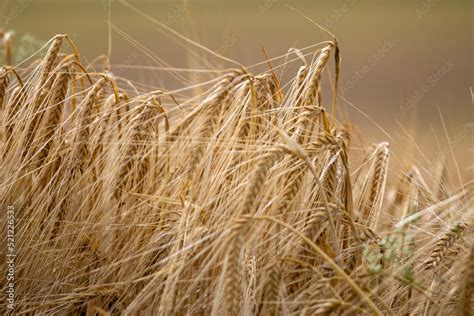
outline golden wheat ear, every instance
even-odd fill
[[[435,246],[429,255],[428,259],[424,262],[426,269],[434,269],[441,264],[446,255],[448,251],[462,235],[463,231],[469,226],[465,223],[458,223],[452,227],[436,242]]]
[[[72,78],[71,72],[72,68],[72,61],[62,66],[52,86],[50,106],[48,108],[43,119],[43,127],[44,133],[39,138],[40,148],[36,158],[38,162],[37,168],[39,168],[49,154],[52,147],[52,143],[55,141],[54,137],[59,135],[59,131],[61,130],[62,116],[64,110],[67,93],[70,87],[70,83]]]

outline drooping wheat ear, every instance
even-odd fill
[[[317,59],[310,75],[309,81],[306,86],[304,93],[304,99],[305,105],[314,105],[320,84],[321,74],[325,66],[329,59],[331,51],[334,46],[333,42],[322,49]]]
[[[275,147],[261,157],[259,162],[256,167],[255,171],[248,185],[247,184],[247,189],[242,205],[240,209],[239,215],[248,215],[252,213],[253,207],[256,203],[257,197],[263,186],[265,182],[267,174],[270,168],[274,165],[275,161],[279,159],[284,152],[282,148],[278,147]]]
[[[64,108],[64,104],[70,83],[71,78],[71,69],[72,63],[67,63],[61,67],[60,71],[53,84],[51,94],[52,94],[51,101],[51,107],[46,115],[45,120],[46,123],[44,127],[46,131],[43,139],[45,143],[38,154],[38,159],[39,165],[48,156],[54,140],[53,138],[55,134],[58,134],[60,126],[62,115]]]
[[[43,87],[47,81],[53,68],[54,67],[65,35],[59,34],[54,37],[54,38],[45,56],[43,69],[41,74],[40,83],[40,87]]]
[[[119,95],[119,100],[115,99],[117,104],[116,107],[116,112],[115,110],[116,117],[115,121],[117,122],[118,132],[118,136],[119,140],[122,136],[122,125],[126,125],[128,122],[127,123],[128,116],[123,116],[124,122],[122,122],[122,115],[121,106],[124,105],[125,109],[124,109],[126,113],[128,113],[130,109],[130,100],[128,96],[125,92],[121,92]],[[122,105],[121,103],[119,107],[119,104],[121,102],[117,102],[120,100],[124,101]]]
[[[291,211],[291,207],[294,201],[298,194],[303,183],[307,168],[301,161],[298,161],[294,167],[294,171],[290,171],[284,180],[284,187],[285,189],[283,193],[281,205],[279,207],[278,214],[287,214]]]
[[[107,78],[101,78],[93,85],[83,102],[81,103],[80,116],[77,125],[77,130],[74,141],[75,151],[74,155],[75,163],[75,169],[79,171],[82,174],[90,157],[89,144],[91,125],[93,121],[92,115],[98,93],[101,91],[107,82]]]
[[[471,246],[470,253],[464,265],[460,280],[458,289],[460,298],[457,308],[457,315],[461,315],[465,316],[472,315],[474,308],[474,242]]]
[[[321,107],[312,105],[304,105],[303,112],[299,114],[297,120],[292,138],[296,140],[297,143],[304,143],[308,138],[311,133],[311,124],[319,115],[323,110]]]
[[[295,78],[292,84],[292,90],[293,88],[292,96],[295,102],[291,104],[287,111],[287,115],[289,115],[290,119],[284,122],[287,125],[285,129],[289,131],[290,135],[294,134],[297,124],[293,124],[295,119],[299,119],[294,117],[301,111],[300,109],[304,102],[303,93],[308,72],[308,68],[306,65],[302,65],[299,69]]]
[[[298,104],[301,104],[302,100],[302,96],[304,87],[304,83],[308,74],[308,68],[305,64],[299,68],[299,69],[296,76],[296,87],[297,91],[296,98]]]
[[[437,242],[430,255],[428,260],[426,260],[424,264],[427,269],[435,269],[443,260],[445,256],[448,251],[461,236],[463,232],[468,226],[466,223],[458,223],[451,228],[448,232],[443,235],[441,239]]]
[[[6,68],[7,67],[1,67],[0,70],[0,114],[3,112],[5,96],[6,94],[6,90],[8,86],[9,82],[8,72]]]
[[[104,104],[104,111],[101,116],[97,117],[97,124],[94,126],[98,129],[94,133],[98,132],[94,143],[94,147],[92,151],[92,157],[98,157],[102,152],[104,147],[104,143],[109,143],[111,139],[107,139],[111,133],[107,134],[107,132],[111,123],[111,119],[114,108],[120,106],[116,99],[115,94],[111,94],[108,98],[105,99]],[[119,100],[123,100],[121,96],[119,96]]]
[[[262,111],[274,108],[274,99],[277,93],[275,84],[273,83],[271,74],[266,73],[266,74],[255,76],[255,86],[257,94],[256,93],[257,99],[257,105],[258,109]]]
[[[252,78],[246,83],[243,95],[249,95],[246,111],[241,130],[239,132],[239,138],[243,140],[249,139],[253,140],[255,135],[258,135],[259,129],[264,121],[262,116],[268,109],[273,108],[274,99],[271,91],[271,87],[268,80],[272,76],[269,74],[264,74],[256,77],[252,79]]]
[[[108,92],[105,86],[104,88],[99,91],[97,96],[96,97],[96,106],[93,108],[94,114],[98,114],[101,112],[101,108],[105,107],[105,104],[108,93]],[[115,94],[114,95],[115,97]]]
[[[26,141],[24,145],[23,157],[29,159],[31,155],[37,152],[37,148],[33,143],[35,138],[36,138],[40,123],[43,119],[44,115],[44,109],[46,102],[45,102],[50,93],[50,89],[57,75],[58,68],[56,66],[56,61],[58,57],[64,35],[56,35],[53,40],[43,60],[43,67],[40,76],[39,86],[35,90],[35,97],[32,109],[32,116],[30,120]]]
[[[379,210],[383,197],[387,173],[388,169],[389,151],[389,147],[388,143],[384,142],[377,146],[375,159],[373,167],[372,180],[370,184],[368,198],[367,203],[363,212],[363,218],[370,221],[370,227],[375,228],[378,222],[378,219],[380,214]]]
[[[206,150],[208,144],[207,140],[211,138],[214,132],[215,127],[217,126],[220,115],[226,106],[226,101],[233,86],[238,82],[236,79],[244,73],[240,70],[229,72],[219,83],[209,102],[207,109],[207,120],[203,123],[204,127],[198,132],[198,139],[199,143],[191,161],[188,166],[186,174],[188,175],[188,181],[194,173]],[[205,143],[201,144],[201,140]]]
[[[13,91],[7,103],[7,107],[5,109],[6,115],[4,121],[4,126],[6,146],[4,157],[15,141],[13,138],[13,131],[15,127],[18,118],[17,117],[21,110],[24,103],[27,99],[28,89],[26,85],[21,87],[16,87]]]
[[[216,112],[216,103],[217,105],[217,111],[222,111],[219,105],[216,101],[225,99],[230,89],[229,84],[235,78],[239,76],[245,72],[239,69],[234,69],[224,75],[222,79],[211,89],[212,93],[194,110],[190,113],[177,124],[174,127],[168,134],[166,139],[166,143],[171,143],[177,140],[177,138],[196,118],[199,115],[206,111],[212,111]]]
[[[338,160],[334,157],[337,153],[339,151],[343,149],[342,143],[342,139],[339,137],[335,137],[329,133],[325,132],[320,132],[317,136],[316,142],[308,143],[308,151],[311,152],[313,151],[317,153],[327,151],[329,155],[327,161],[330,166],[326,166],[326,170],[322,184],[328,198],[329,202],[333,202],[334,198],[335,190],[337,182],[337,166]],[[320,159],[320,156],[316,155],[314,159]]]
[[[130,183],[134,184],[135,180],[142,181],[148,170],[149,166],[149,162],[146,156],[147,139],[149,138],[152,127],[150,121],[152,114],[152,104],[153,100],[148,98],[140,101],[141,103],[134,110],[134,115],[129,123],[129,130],[126,141],[123,159],[119,167],[119,172],[115,192],[115,197],[119,199],[127,185]],[[143,155],[144,157],[143,163],[139,167],[136,179],[131,179],[132,171],[137,163],[137,162]]]
[[[110,96],[105,99],[104,104],[104,110],[101,115],[96,118],[96,123],[94,127],[96,128],[97,136],[95,137],[94,148],[92,151],[92,157],[98,157],[102,153],[104,148],[104,144],[108,144],[114,138],[114,133],[110,133],[110,126],[115,123],[112,120],[114,112],[118,113],[116,118],[117,126],[121,125],[120,124],[119,107],[122,106],[122,102],[126,102],[126,97],[124,93],[119,93],[118,98],[113,92]],[[118,134],[122,133],[121,132],[120,127],[118,130]]]
[[[312,69],[308,75],[309,77],[306,81],[305,88],[303,91],[304,108],[302,113],[300,114],[296,123],[295,131],[293,134],[293,138],[299,143],[305,141],[311,134],[312,127],[314,122],[312,118],[316,118],[322,113],[323,109],[319,106],[321,103],[319,99],[320,93],[320,85],[321,75],[324,68],[329,59],[331,51],[335,44],[330,44],[322,49]],[[315,106],[316,103],[318,106]]]
[[[317,140],[308,144],[307,143],[308,151],[309,152],[315,152],[328,151],[335,150],[339,149],[340,145],[340,138],[334,136],[330,134],[324,132],[317,134]]]
[[[276,81],[277,79],[271,74],[264,74],[255,77],[256,81],[257,103],[257,109],[258,111],[256,119],[258,130],[259,135],[261,128],[266,121],[273,122],[276,126],[277,122],[277,116],[275,110],[278,105],[283,97],[281,90],[279,90],[279,85]]]

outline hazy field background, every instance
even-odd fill
[[[256,1],[219,1],[201,0],[173,1],[129,0],[130,4],[187,36],[248,66],[265,60],[260,47],[264,46],[270,57],[284,55],[290,47],[305,47],[329,38],[285,4],[291,5],[336,34],[341,46],[343,59],[341,84],[343,95],[353,106],[341,99],[341,107],[347,110],[353,123],[359,126],[365,143],[386,140],[392,145],[394,162],[406,166],[415,160],[428,170],[433,158],[445,154],[454,167],[449,141],[458,160],[463,177],[472,178],[474,120],[473,103],[473,5],[471,1],[448,0],[398,1],[295,1],[260,0]],[[28,1],[0,0],[0,28],[15,31],[17,42],[22,38],[33,38],[39,42],[47,40],[57,33],[67,33],[73,36],[84,57],[89,60],[107,52],[107,10],[102,0],[38,0]],[[119,2],[112,1],[112,24],[174,67],[206,68],[206,65],[191,65],[188,52],[157,30],[156,26]],[[173,89],[181,86],[165,72],[147,69],[140,66],[158,66],[121,35],[113,31],[112,70],[148,86]],[[384,132],[363,115],[361,111],[384,128]],[[443,129],[440,118],[440,111],[446,123],[447,136]],[[254,73],[265,68],[250,68]]]

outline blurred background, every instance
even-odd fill
[[[454,181],[460,176],[472,180],[474,149],[473,42],[474,16],[473,2],[468,0],[379,1],[373,0],[254,0],[224,1],[200,0],[174,1],[128,0],[130,7],[117,0],[111,0],[112,71],[152,89],[160,87],[174,89],[185,86],[166,71],[156,68],[165,66],[181,68],[216,69],[232,66],[199,50],[192,49],[199,57],[191,55],[188,47],[157,25],[158,21],[213,50],[242,63],[255,73],[266,70],[266,64],[251,67],[266,60],[261,48],[263,46],[270,58],[285,55],[291,47],[304,48],[329,39],[329,35],[323,32],[291,7],[296,9],[336,35],[341,47],[342,67],[340,108],[356,126],[364,143],[387,141],[391,143],[395,163],[407,167],[416,161],[428,173],[434,161],[445,155],[451,168],[460,167]],[[72,36],[85,60],[91,61],[108,51],[108,1],[90,0],[0,0],[0,27],[7,31],[14,31],[15,62],[19,62],[40,47],[56,33],[66,33]],[[285,68],[285,75],[293,75],[302,62],[298,60]],[[205,74],[191,79],[206,80],[212,76]],[[281,65],[285,59],[273,61],[273,66]],[[329,108],[330,94],[323,96]],[[316,47],[303,52],[314,52]]]

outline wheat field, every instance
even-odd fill
[[[297,53],[291,57],[300,60],[301,68],[284,83],[270,64],[268,72],[252,74],[243,66],[220,71],[209,81],[184,87],[179,91],[137,89],[105,67],[101,73],[83,65],[76,45],[65,35],[57,35],[46,44],[44,59],[33,58],[21,67],[0,67],[0,178],[1,236],[7,236],[7,208],[15,209],[15,314],[69,315],[472,315],[474,284],[473,206],[471,181],[457,186],[448,181],[449,170],[443,160],[436,161],[428,177],[415,166],[389,173],[391,144],[383,142],[360,148],[351,125],[336,118],[341,54],[336,39],[317,44],[309,58]],[[0,311],[8,314],[7,283],[2,275]],[[331,87],[322,88],[324,76],[330,76]],[[1,256],[1,266],[7,267],[7,257]],[[8,245],[2,242],[2,253]]]

